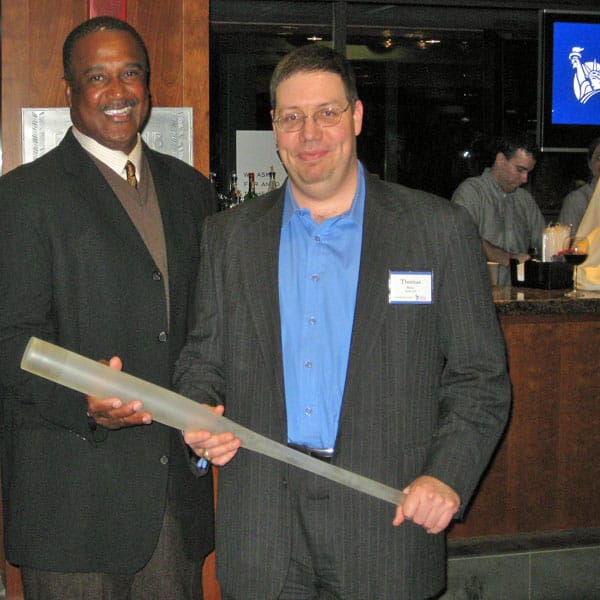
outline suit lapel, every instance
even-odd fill
[[[265,364],[272,365],[271,380],[279,397],[284,398],[283,377],[278,280],[278,261],[284,186],[282,186],[281,191],[252,224],[245,229],[245,243],[240,247],[249,249],[241,258],[242,270],[248,275],[241,278],[244,283],[243,296],[249,304],[249,308],[255,325],[260,346],[257,350],[263,353]],[[285,432],[285,407],[281,402],[281,417]]]
[[[178,258],[182,255],[183,250],[181,244],[181,239],[189,239],[181,229],[184,219],[179,217],[183,203],[180,197],[181,186],[178,181],[173,181],[170,172],[164,164],[157,165],[155,154],[144,144],[144,151],[152,177],[162,222],[163,228],[171,293],[173,293],[174,282],[178,281],[178,272],[179,262]]]
[[[142,239],[118,198],[90,156],[80,145],[69,130],[61,143],[64,147],[63,164],[66,174],[70,179],[71,186],[79,195],[81,204],[89,206],[90,214],[95,221],[107,223],[105,229],[107,235],[114,235],[120,238],[121,242],[120,246],[125,254],[130,254],[133,250],[137,253],[152,259]]]
[[[404,209],[399,198],[395,197],[378,179],[367,175],[366,197],[361,260],[355,312],[347,375],[344,391],[343,411],[352,400],[356,384],[369,368],[373,346],[381,332],[386,314],[389,285],[389,270],[402,265],[392,264],[393,257],[406,255],[409,240],[404,237],[386,234],[392,228],[400,226],[401,213]]]

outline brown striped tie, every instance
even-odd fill
[[[135,170],[136,172],[135,166],[131,161],[127,161],[125,167],[127,178],[128,183],[132,186],[137,189],[138,185],[137,180],[135,174]]]

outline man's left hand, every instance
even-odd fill
[[[460,497],[453,489],[438,479],[430,476],[420,476],[403,490],[406,496],[402,505],[397,507],[393,525],[397,526],[409,519],[416,524],[422,526],[428,533],[436,534],[447,528],[460,506]]]

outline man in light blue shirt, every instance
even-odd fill
[[[328,47],[312,45],[297,49],[281,60],[271,79],[272,122],[277,146],[288,176],[284,187],[209,220],[204,228],[196,304],[196,322],[178,362],[174,380],[181,393],[203,403],[223,405],[230,419],[311,456],[406,492],[406,499],[393,506],[352,489],[240,447],[232,433],[186,432],[185,439],[195,452],[219,467],[216,549],[217,575],[224,600],[370,599],[385,600],[417,600],[438,595],[445,585],[445,530],[453,517],[462,515],[506,423],[510,399],[504,347],[489,288],[479,233],[466,211],[442,198],[382,181],[366,172],[357,158],[356,139],[362,128],[363,110],[348,60]]]

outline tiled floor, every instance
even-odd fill
[[[440,600],[600,600],[600,528],[530,535],[508,536],[451,541],[449,545],[448,578],[448,588]]]
[[[600,528],[528,535],[504,536],[449,541],[448,586],[446,593],[438,600],[600,600]],[[4,585],[0,578],[0,599],[5,597]]]

